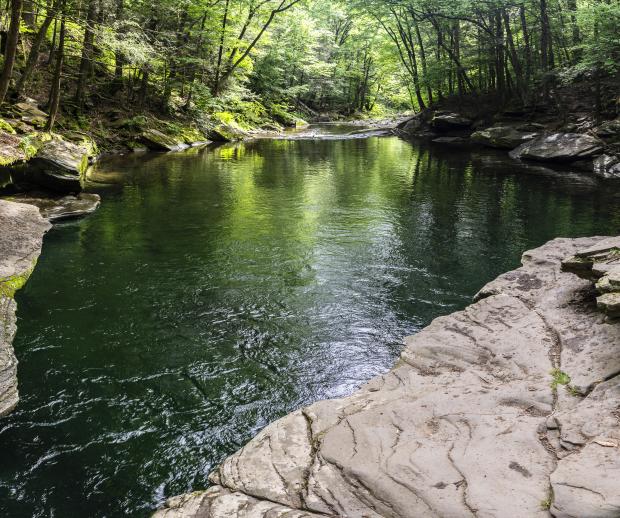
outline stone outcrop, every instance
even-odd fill
[[[213,486],[209,490],[171,499],[155,516],[161,518],[238,516],[247,518],[336,516],[355,517],[468,517],[545,516],[601,518],[620,516],[620,324],[597,311],[592,281],[561,270],[561,261],[602,243],[603,238],[558,239],[523,255],[523,267],[499,277],[481,290],[474,304],[460,312],[439,318],[417,335],[408,338],[400,360],[391,372],[374,379],[348,398],[318,402],[272,423],[210,475]]]
[[[512,150],[538,137],[538,133],[522,131],[510,126],[496,126],[477,131],[472,134],[471,138],[473,142],[489,147],[500,149]]]
[[[595,175],[605,178],[609,178],[620,179],[620,157],[604,154],[594,160],[593,171]]]
[[[51,196],[40,193],[29,193],[29,194],[12,197],[11,201],[32,205],[38,208],[43,217],[52,223],[67,220],[83,217],[93,213],[99,208],[101,201],[99,194],[89,193],[81,193],[75,196],[71,195],[60,197]]]
[[[563,270],[572,272],[581,277],[596,280],[596,289],[598,294],[597,303],[599,309],[609,316],[615,318],[620,317],[620,237],[599,241],[596,245],[580,251],[577,255],[566,260],[562,264]]]
[[[0,416],[4,415],[12,410],[18,402],[17,381],[16,375],[17,363],[12,346],[12,342],[16,329],[16,305],[13,297],[16,291],[23,286],[31,273],[41,250],[43,236],[50,227],[49,223],[41,217],[37,208],[32,206],[0,200]]]
[[[575,133],[556,133],[542,136],[523,144],[509,154],[512,158],[553,162],[573,162],[592,158],[602,153],[605,144],[600,140],[594,137],[587,135]]]
[[[91,161],[96,155],[95,145],[89,142],[73,143],[56,136],[50,140],[42,141],[35,156],[30,160],[26,174],[27,181],[61,193],[79,193],[82,189],[82,184]]]
[[[179,141],[178,140],[155,129],[147,129],[142,132],[141,139],[144,144],[150,149],[156,151],[178,151],[189,148],[189,145]]]
[[[473,123],[471,120],[459,114],[453,113],[436,112],[430,122],[431,127],[436,131],[440,133],[444,133],[454,131],[465,130],[471,127]]]

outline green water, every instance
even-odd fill
[[[304,404],[324,398],[343,396],[395,363],[403,337],[420,329],[435,317],[464,307],[484,283],[518,264],[521,252],[556,237],[620,232],[620,187],[586,177],[524,169],[500,155],[421,147],[394,138],[262,141],[176,155],[154,155],[119,158],[102,165],[96,178],[118,184],[101,188],[103,207],[93,217],[55,227],[47,237],[37,271],[19,296],[19,330],[15,342],[19,365],[21,403],[16,412],[0,422],[0,516],[146,516],[167,496],[205,487],[210,469],[272,420]]]

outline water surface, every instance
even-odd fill
[[[315,140],[267,140],[177,154],[123,157],[103,164],[95,175],[104,198],[101,209],[93,217],[55,227],[47,236],[39,265],[25,289],[19,293],[19,330],[15,341],[22,399],[18,410],[0,424],[0,516],[147,516],[165,497],[206,486],[209,470],[268,423],[300,406],[321,399],[347,395],[366,380],[389,369],[398,356],[403,337],[419,330],[437,316],[463,308],[482,285],[500,273],[517,266],[521,252],[555,237],[616,233],[620,230],[620,188],[587,177],[523,168],[499,155],[442,148],[422,148],[394,138]]]

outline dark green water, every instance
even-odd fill
[[[264,141],[179,155],[156,155],[117,159],[104,166],[101,175],[125,184],[101,190],[105,201],[98,213],[82,221],[58,226],[47,236],[40,264],[19,297],[19,330],[15,343],[19,364],[21,402],[17,412],[0,422],[0,516],[146,516],[167,496],[206,486],[209,469],[271,421],[297,407],[322,398],[343,396],[395,363],[403,337],[420,329],[435,317],[464,307],[484,283],[518,264],[521,252],[556,237],[620,232],[620,187],[577,175],[538,174],[497,156],[440,148],[422,149],[392,137],[362,140]]]

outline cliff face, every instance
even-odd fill
[[[603,238],[557,239],[523,256],[523,267],[500,277],[481,290],[478,301],[463,311],[435,320],[428,328],[408,339],[400,361],[392,371],[375,379],[347,399],[318,402],[270,425],[238,452],[227,459],[211,477],[214,486],[208,490],[171,499],[155,517],[300,517],[326,516],[369,517],[471,516],[502,517],[507,516],[620,517],[620,324],[597,311],[593,283],[561,270],[561,261],[601,242]]]
[[[13,297],[16,291],[23,286],[32,272],[41,251],[43,234],[50,228],[50,224],[42,217],[37,207],[0,200],[0,416],[4,415],[12,410],[18,402],[17,379],[16,375],[17,363],[13,350],[12,343],[16,330],[16,305]]]

